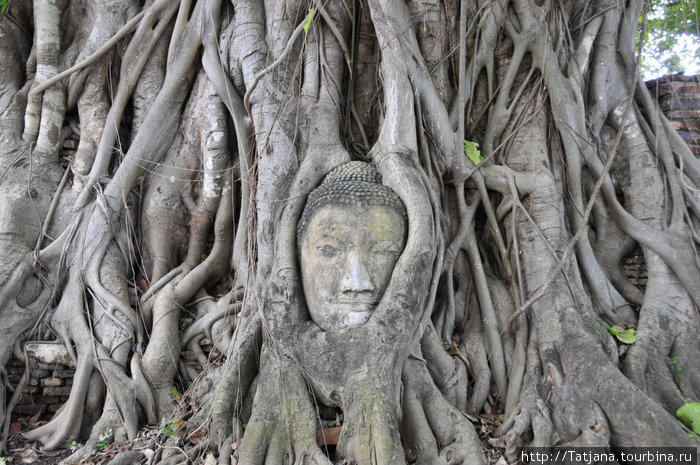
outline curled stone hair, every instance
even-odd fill
[[[307,200],[305,208],[297,226],[297,244],[300,245],[310,221],[316,212],[326,205],[371,206],[383,206],[391,208],[397,212],[406,220],[407,215],[405,206],[397,194],[392,190],[381,183],[381,175],[371,164],[359,161],[351,161],[340,166],[330,172],[325,178],[321,185],[311,192]]]

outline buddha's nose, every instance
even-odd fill
[[[341,282],[341,290],[346,293],[371,293],[374,289],[369,273],[367,268],[355,250],[350,250],[346,261],[344,273]]]

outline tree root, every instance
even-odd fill
[[[463,339],[460,350],[465,355],[469,362],[470,366],[470,374],[474,381],[467,405],[467,412],[473,415],[477,415],[482,409],[486,403],[490,391],[491,383],[491,375],[486,352],[479,308],[474,303],[470,308],[468,319],[465,321]]]
[[[400,439],[398,423],[398,406],[392,398],[393,393],[382,390],[370,389],[358,383],[353,383],[351,391],[346,393],[344,401],[344,422],[338,444],[338,452],[345,460],[362,465],[392,465],[405,463],[404,454]]]
[[[254,379],[258,371],[259,348],[262,341],[260,314],[256,312],[252,315],[244,315],[236,330],[230,349],[227,361],[212,404],[211,421],[209,432],[210,442],[218,447],[221,454],[227,453],[222,447],[228,437],[233,442],[240,440],[243,434],[243,430],[238,419],[241,415],[244,398],[251,388]]]
[[[552,440],[553,428],[549,409],[537,393],[537,384],[541,376],[541,367],[534,343],[531,339],[527,349],[527,364],[522,388],[517,405],[496,432],[497,436],[503,437],[506,445],[506,456],[509,461],[516,461],[516,448],[527,444],[534,447],[550,447]],[[528,433],[530,438],[528,444]]]
[[[91,373],[93,361],[90,357],[81,357],[77,364],[73,387],[68,400],[57,417],[47,424],[25,434],[29,441],[40,441],[44,444],[44,448],[48,451],[67,446],[72,440],[76,440],[80,431],[83,410]]]
[[[416,464],[447,464],[451,465],[464,464],[486,464],[478,437],[473,426],[460,411],[449,404],[434,384],[425,362],[420,360],[409,358],[404,364],[402,378],[404,386],[403,401],[404,417],[402,421],[402,438],[410,457],[415,453]]]
[[[325,456],[316,443],[316,421],[313,414],[315,410],[308,396],[306,384],[296,367],[287,365],[279,359],[274,360],[275,355],[267,354],[268,349],[263,351],[263,358],[268,358],[263,366],[271,371],[265,372],[257,390],[252,415],[239,449],[235,452],[239,463],[250,465],[293,463],[298,464],[307,463],[315,465],[331,465],[330,460]]]
[[[153,328],[150,341],[143,358],[144,374],[154,388],[154,394],[158,415],[162,417],[173,408],[171,395],[171,391],[180,353],[181,344],[178,332],[179,311],[212,276],[219,276],[229,271],[230,264],[232,237],[232,215],[229,179],[222,193],[214,227],[215,231],[215,241],[210,255],[200,264],[190,271],[169,284],[155,297],[153,319]]]
[[[25,126],[23,138],[26,142],[36,142],[35,152],[41,157],[51,161],[58,157],[58,135],[62,126],[65,109],[66,88],[64,84],[58,83],[39,95],[30,94],[25,114]],[[61,9],[65,4],[41,0],[34,3],[36,24],[37,50],[37,69],[33,88],[57,73],[61,39],[60,34],[60,23]]]

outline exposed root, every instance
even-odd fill
[[[117,456],[113,462],[211,463],[204,450],[219,452],[219,463],[257,464],[354,462],[360,465],[485,463],[474,429],[464,413],[492,415],[505,405],[505,421],[499,430],[511,461],[518,446],[692,445],[674,411],[683,403],[700,400],[698,253],[700,164],[664,119],[637,74],[633,35],[643,2],[544,2],[537,0],[365,0],[349,2],[235,0],[233,7],[218,0],[93,1],[37,0],[32,3],[13,1],[0,21],[0,198],[0,340],[12,339],[0,349],[0,422],[8,426],[3,365],[28,334],[59,338],[78,367],[69,400],[51,422],[27,434],[53,450],[89,434],[87,444],[68,459],[75,462],[97,452],[99,441],[134,439],[143,423],[156,423],[181,406],[182,418],[209,435],[196,446],[176,437],[153,439],[151,454],[137,450]],[[324,332],[309,317],[300,283],[295,230],[308,195],[334,167],[355,159],[371,160],[408,209],[408,239],[383,297],[366,324]],[[622,273],[620,260],[638,243],[643,248],[649,277],[645,290],[633,286]],[[336,457],[326,457],[316,443],[316,431],[331,422],[342,425]],[[623,347],[599,323],[634,326],[637,342]],[[478,142],[484,161],[465,156],[464,141]],[[223,366],[199,345],[205,337],[226,359]],[[173,386],[189,389],[184,397],[171,395]]]
[[[44,445],[45,450],[53,450],[60,447],[65,447],[78,438],[80,430],[83,410],[86,396],[93,367],[93,360],[89,357],[84,356],[79,360],[74,378],[74,383],[68,400],[57,417],[47,424],[29,432],[25,436],[32,441],[41,441]]]
[[[402,378],[404,385],[403,401],[404,415],[402,422],[402,438],[409,454],[414,454],[418,464],[486,464],[478,437],[473,426],[459,410],[449,404],[434,384],[425,362],[409,358],[404,364]]]
[[[307,392],[306,384],[296,367],[287,364],[264,351],[263,356],[268,363],[264,363],[265,369],[273,368],[265,373],[258,387],[252,415],[241,444],[236,453],[239,463],[254,465],[261,465],[269,463],[309,463],[315,465],[331,465],[330,461],[316,443],[316,421],[313,413],[314,409]]]
[[[518,405],[499,428],[496,434],[503,437],[506,445],[506,456],[509,461],[516,461],[516,448],[526,445],[537,447],[549,447],[552,443],[552,435],[554,430],[550,416],[550,410],[538,394],[537,385],[541,376],[541,368],[534,345],[531,341],[528,348],[527,366],[525,370],[525,377]]]

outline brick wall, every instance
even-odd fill
[[[670,75],[646,82],[647,87],[656,98],[662,110],[682,138],[688,145],[695,156],[700,158],[700,75],[691,76],[679,75]],[[647,277],[647,272],[642,251],[639,247],[625,259],[624,270],[626,277],[634,284],[641,288],[646,287]]]
[[[29,418],[39,414],[38,420],[48,420],[67,401],[73,381],[74,370],[62,364],[48,364],[39,362],[34,364],[31,376],[18,403],[12,413],[13,421],[17,422],[21,418]],[[14,386],[18,383],[25,370],[25,363],[13,357],[6,367],[9,383]]]
[[[697,157],[700,157],[700,75],[691,76],[677,75],[669,75],[646,83],[648,88],[657,99],[664,113]]]

